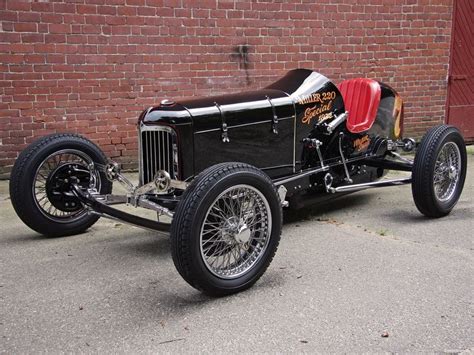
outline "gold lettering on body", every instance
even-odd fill
[[[333,117],[332,113],[328,111],[332,109],[334,99],[336,98],[337,94],[335,90],[332,91],[320,92],[315,92],[310,94],[297,97],[297,102],[301,105],[306,105],[314,103],[316,104],[312,107],[308,107],[305,109],[302,121],[303,124],[310,124],[312,119],[317,118],[319,123],[329,119]]]
[[[353,142],[353,146],[357,151],[361,151],[369,147],[371,141],[368,135],[366,135],[362,137],[357,139]]]
[[[318,123],[320,123],[332,118],[333,117],[333,113],[332,112],[328,112],[323,114],[318,117]]]
[[[313,103],[320,103],[322,104],[328,101],[333,100],[337,97],[336,91],[327,91],[329,92],[325,92],[319,93],[320,92],[312,93],[310,94],[297,97],[297,102],[302,105]]]
[[[303,124],[310,124],[311,120],[315,117],[327,112],[331,109],[332,105],[332,101],[329,101],[328,103],[320,105],[315,105],[314,107],[306,108],[302,121]],[[328,117],[327,116],[319,119],[320,122],[329,118],[333,116],[332,115]]]

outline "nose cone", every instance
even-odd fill
[[[170,100],[166,99],[161,101],[160,105],[154,107],[150,107],[144,114],[141,120],[142,124],[156,124],[161,123],[173,125],[191,123],[191,117],[189,113],[183,105]]]

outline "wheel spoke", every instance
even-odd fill
[[[240,251],[240,247],[239,245],[235,245],[233,249],[234,253],[235,261],[236,263],[240,260],[241,256]]]
[[[226,217],[225,216],[221,214],[217,214],[210,212],[209,211],[209,215],[219,219],[223,218],[225,219]]]
[[[233,205],[232,198],[231,196],[225,196],[222,201],[223,201],[224,205],[228,208],[228,212],[227,216],[231,216],[235,215],[234,213],[234,209]]]

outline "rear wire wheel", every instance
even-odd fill
[[[444,125],[440,125],[429,130],[423,138],[416,154],[412,174],[412,191],[414,200],[418,210],[426,216],[435,218],[444,216],[450,213],[460,197],[465,182],[467,163],[467,157],[465,145],[463,138],[458,129],[452,126]]]
[[[270,178],[259,169],[243,163],[223,163],[206,169],[194,180],[185,192],[176,210],[171,228],[171,243],[173,260],[178,271],[189,284],[211,296],[221,296],[239,292],[253,285],[263,274],[269,265],[278,247],[281,232],[282,216],[280,199]]]

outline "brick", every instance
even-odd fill
[[[40,13],[34,12],[29,12],[27,13],[22,13],[21,16],[21,21],[26,22],[39,22],[41,17]]]
[[[49,12],[53,10],[53,4],[49,2],[32,2],[31,6],[31,10],[37,12]]]
[[[54,34],[58,34],[56,33],[63,34],[70,33],[71,31],[71,25],[67,24],[50,24],[49,27],[49,33]]]
[[[33,34],[27,33],[29,34],[23,34],[21,35],[21,39],[23,43],[40,43],[44,42],[44,35],[42,34]]]
[[[41,16],[41,22],[44,23],[54,23],[59,24],[63,23],[63,17],[61,14],[55,13],[42,13]]]
[[[54,3],[53,6],[54,11],[52,11],[56,14],[67,13],[76,13],[76,4],[68,3]]]
[[[76,12],[79,14],[97,14],[97,7],[96,5],[84,4],[80,4],[76,5]]]
[[[17,11],[30,11],[31,9],[31,3],[27,2],[15,1],[9,1],[7,4],[7,8],[8,10]]]
[[[14,26],[14,30],[17,32],[36,32],[37,30],[37,24],[35,23],[23,23],[19,22],[21,23],[15,23]]]

